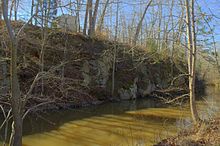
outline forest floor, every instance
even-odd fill
[[[204,123],[204,121],[199,124],[195,126],[191,129],[182,131],[176,136],[162,140],[161,142],[154,146],[220,146],[220,117],[217,117],[207,122],[206,120]]]

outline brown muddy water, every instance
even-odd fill
[[[154,101],[150,99],[141,99],[136,101],[125,101],[118,103],[111,103],[85,108],[69,110],[44,114],[37,116],[28,117],[24,122],[24,129],[23,146],[150,146],[162,139],[176,134],[180,130],[191,126],[189,108],[187,104],[182,106],[174,106],[164,107],[158,104]],[[200,117],[207,119],[219,113],[220,109],[220,89],[211,88],[208,91],[206,96],[201,100],[197,102],[198,110],[199,108]]]

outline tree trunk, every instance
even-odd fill
[[[15,0],[12,0],[11,3],[9,14],[9,19],[10,21],[12,17],[12,13],[14,6]]]
[[[44,8],[45,14],[45,18],[44,18],[45,20],[44,23],[45,21],[44,25],[47,29],[49,25],[49,21],[51,16],[50,17],[51,9],[51,0],[50,0],[48,1],[47,2],[47,6],[48,7]]]
[[[186,6],[186,19],[187,27],[188,45],[188,62],[189,78],[189,82],[190,106],[192,118],[194,123],[197,123],[199,119],[199,116],[196,108],[195,97],[195,71],[196,53],[196,39],[195,28],[194,11],[194,0],[191,0],[191,8],[192,10],[190,12],[190,7],[189,0],[185,0]]]
[[[113,67],[112,72],[112,97],[114,97],[115,87],[115,78],[116,64],[117,50],[118,44],[117,46],[118,33],[118,29],[119,15],[119,0],[117,0],[117,4],[116,19],[116,23],[115,32],[115,36],[114,41],[115,41],[113,53],[113,64],[112,69]]]
[[[83,34],[86,35],[87,33],[86,34],[87,28],[88,17],[89,7],[89,1],[91,0],[87,0],[86,10],[85,14],[84,25]]]
[[[171,25],[172,31],[173,33],[175,28],[174,27],[173,14],[174,0],[171,0],[170,8],[169,12],[170,10],[170,13],[167,21],[166,23],[164,19],[164,24],[165,22],[164,27],[165,27],[164,30],[163,37],[162,41],[163,41],[161,49],[162,48],[168,49],[167,48],[169,44],[168,43],[168,38],[170,30],[168,32],[170,22],[171,20]],[[174,38],[173,36],[173,41],[171,42],[174,42]],[[171,53],[172,55],[172,50],[171,49]],[[174,56],[170,56],[172,57]],[[168,4],[169,6],[169,3]]]
[[[101,15],[100,18],[99,23],[98,21],[97,31],[101,32],[102,27],[104,22],[104,19],[106,12],[109,2],[109,0],[106,0],[106,2]]]
[[[143,14],[138,24],[135,34],[133,41],[133,45],[136,45],[136,43],[138,39],[138,38],[142,25],[144,19],[147,11],[149,7],[153,0],[150,0],[147,5]]]
[[[92,16],[93,12],[93,1],[91,0],[89,0],[89,26],[88,35],[91,36],[92,29],[92,25],[93,15]]]
[[[34,3],[35,5],[34,0],[32,0],[31,11],[31,16],[33,16],[34,10]],[[30,21],[31,25],[33,25],[32,17]]]
[[[161,38],[161,31],[162,21],[163,15],[162,17],[163,13],[163,9],[162,2],[161,0],[160,1],[158,5],[158,7],[159,11],[158,9],[159,14],[158,17],[159,21],[158,19],[159,23],[158,21],[159,25],[158,23],[157,37],[157,41],[158,51],[160,52],[162,48],[161,45],[161,41],[162,43]]]
[[[11,104],[13,117],[14,125],[14,132],[12,146],[22,146],[22,119],[21,100],[20,89],[17,74],[17,41],[9,20],[8,17],[8,13],[7,0],[3,0],[2,3],[3,14],[4,20],[6,24],[7,29],[11,42],[11,60],[10,65],[11,79]]]
[[[0,20],[2,20],[2,0],[0,0]]]
[[[14,16],[16,22],[17,20],[17,12],[19,4],[19,0],[15,0],[14,11]]]
[[[95,6],[92,19],[91,33],[91,35],[94,35],[95,31],[96,20],[97,18],[98,10],[99,4],[99,0],[96,0]]]
[[[78,32],[82,31],[80,29],[80,14],[81,4],[81,0],[77,0],[77,8],[76,12],[77,22],[77,32]]]
[[[36,7],[35,11],[36,9],[35,13],[38,17],[39,8],[40,4],[40,1],[37,1],[36,6]],[[38,21],[37,17],[35,17],[35,25],[37,25]]]

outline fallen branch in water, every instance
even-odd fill
[[[35,109],[41,106],[55,102],[53,101],[47,101],[49,102],[44,102],[37,105],[33,107],[28,109],[24,114],[22,117],[22,119],[24,119],[28,113],[34,109]]]
[[[155,93],[154,96],[159,99],[163,101],[161,102],[167,103],[165,104],[170,104],[185,98],[189,96],[188,93],[184,92],[187,90],[177,88],[173,88],[173,89],[160,90]]]
[[[179,96],[173,99],[166,102],[164,103],[168,104],[172,103],[180,99],[187,97],[189,97],[189,94],[185,94],[180,96]]]

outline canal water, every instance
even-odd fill
[[[150,146],[156,143],[162,139],[176,134],[180,130],[183,128],[190,128],[192,124],[190,118],[189,106],[185,104],[181,106],[164,106],[151,99],[142,99],[135,101],[125,101],[118,103],[109,103],[101,105],[85,108],[69,110],[64,111],[47,113],[30,117],[27,118],[24,122],[24,129],[23,146]],[[219,114],[220,100],[220,90],[212,88],[208,90],[207,95],[201,98],[202,100],[197,101],[198,110],[201,118],[207,119],[215,115]]]

